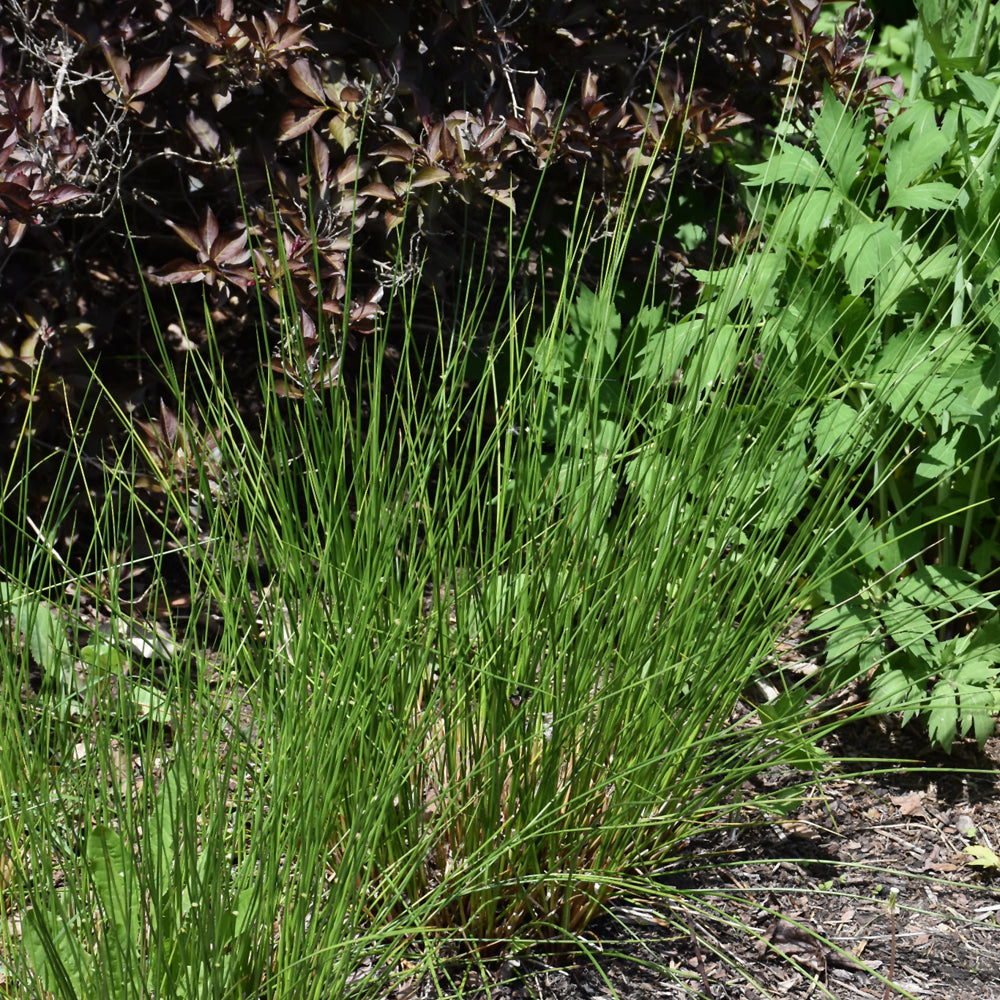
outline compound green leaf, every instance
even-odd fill
[[[970,858],[969,864],[987,869],[1000,871],[1000,856],[986,846],[978,845],[968,845],[963,850]]]
[[[830,254],[832,261],[843,260],[844,271],[851,294],[859,295],[871,281],[888,270],[898,268],[902,242],[900,234],[886,222],[873,220],[859,223],[849,228],[835,241]]]
[[[832,187],[832,180],[812,153],[805,149],[784,143],[767,164],[740,165],[740,169],[751,176],[743,181],[746,186],[769,186],[779,183],[789,183],[809,187]]]
[[[942,209],[951,206],[959,195],[959,190],[949,183],[943,182],[930,182],[909,187],[899,188],[889,196],[886,208],[923,209]]]
[[[837,99],[830,88],[826,85],[823,106],[815,120],[813,130],[825,161],[840,191],[847,195],[858,176],[865,155],[866,131],[863,124],[852,119],[848,111]]]
[[[931,695],[927,717],[928,728],[931,739],[944,749],[950,748],[956,737],[959,718],[957,699],[957,692],[953,683],[943,679],[936,684]]]
[[[950,142],[936,127],[932,117],[929,121],[916,120],[912,121],[909,134],[902,139],[898,130],[893,132],[889,144],[885,168],[886,181],[890,195],[890,204],[915,181],[938,163],[951,146]]]

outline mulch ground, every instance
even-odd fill
[[[844,758],[896,757],[918,762],[882,773],[874,769],[823,782],[823,800],[809,802],[784,822],[716,836],[691,844],[691,855],[679,871],[663,875],[685,893],[669,911],[623,900],[586,935],[596,962],[527,957],[494,969],[490,981],[465,982],[460,996],[506,1000],[592,1000],[617,996],[625,1000],[692,998],[879,998],[908,996],[930,1000],[1000,1000],[1000,874],[970,864],[964,848],[975,843],[1000,852],[1000,738],[991,739],[983,750],[936,757],[915,742],[887,737],[874,722],[833,736],[826,748]],[[409,992],[410,999],[459,995],[445,983],[423,983]],[[765,779],[776,786],[783,780],[780,774]]]

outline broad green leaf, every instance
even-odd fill
[[[896,645],[902,649],[911,651],[916,656],[924,658],[928,647],[933,645],[937,629],[937,623],[930,618],[919,605],[914,605],[894,595],[887,600],[887,605],[881,609],[881,618],[888,633]]]
[[[978,575],[982,577],[990,573],[1000,560],[1000,543],[992,539],[986,539],[978,545],[973,550],[969,560]]]
[[[783,314],[767,318],[760,329],[760,343],[761,349],[765,356],[773,358],[776,351],[785,354],[792,365],[796,362],[798,355],[797,349],[798,341],[798,324],[789,321],[789,316]]]
[[[914,480],[917,485],[921,485],[944,480],[958,469],[956,434],[941,437],[920,449],[919,457],[914,470]]]
[[[913,186],[898,189],[889,197],[886,208],[926,209],[941,209],[950,207],[959,196],[959,190],[949,183],[943,182],[929,182]]]
[[[764,312],[774,302],[787,259],[785,250],[779,246],[754,255],[742,264],[714,271],[701,269],[691,269],[691,273],[704,283],[703,298],[712,297],[706,308],[707,314],[705,321],[710,327],[726,321],[731,311],[745,301],[749,301],[759,313]]]
[[[913,594],[914,598],[933,606],[943,602],[945,606],[959,605],[969,610],[982,607],[994,608],[994,602],[980,590],[981,581],[977,575],[959,566],[924,564],[903,581],[912,586],[925,588]]]
[[[787,183],[809,187],[827,188],[833,186],[833,180],[810,151],[803,148],[783,143],[767,163],[751,165],[738,165],[750,177],[742,182],[748,186],[768,186],[778,183]]]
[[[879,318],[896,311],[905,292],[919,284],[930,295],[943,278],[953,276],[955,267],[955,248],[951,246],[942,247],[928,255],[923,255],[919,247],[913,244],[903,246],[895,265],[879,273],[876,280],[875,314]]]
[[[102,636],[99,636],[81,650],[80,655],[81,661],[93,666],[99,666],[108,671],[114,671],[125,665],[128,661],[128,657],[121,651],[119,647]]]
[[[589,359],[592,363],[598,362],[604,357],[611,358],[615,355],[621,328],[621,320],[612,301],[597,294],[586,287],[582,287],[569,310],[569,324],[575,335],[572,340],[579,344],[573,350],[573,362],[580,363]]]
[[[1000,857],[994,851],[987,847],[982,845],[968,845],[963,850],[970,858],[969,865],[976,866],[989,870],[1000,871]]]
[[[837,99],[827,84],[824,88],[824,100],[822,108],[814,121],[813,130],[825,162],[833,176],[840,191],[847,196],[858,175],[865,156],[866,132],[864,124],[852,120],[850,113]]]
[[[941,679],[934,687],[928,703],[927,721],[929,733],[932,740],[943,748],[950,748],[956,738],[959,715],[956,687],[951,680]]]
[[[835,629],[827,636],[827,655],[830,660],[835,662],[845,658],[853,659],[862,656],[865,650],[873,644],[879,644],[879,623],[869,614],[853,607],[844,607],[837,610],[837,615],[819,619],[819,626],[824,627],[831,619],[836,621]]]
[[[145,829],[142,844],[143,862],[155,876],[156,882],[166,890],[171,880],[186,883],[186,874],[183,864],[185,853],[179,850],[178,833],[183,821],[189,793],[190,777],[179,767],[174,766],[167,769],[157,795],[156,803]]]
[[[963,385],[951,378],[942,364],[941,354],[946,351],[950,361],[961,362],[962,356],[952,345],[955,335],[954,331],[944,331],[937,337],[920,337],[907,333],[901,333],[887,339],[882,351],[874,363],[872,380],[880,394],[898,417],[916,425],[929,413],[936,413],[950,399],[962,391]]]
[[[849,455],[859,447],[858,431],[865,432],[864,426],[858,421],[858,414],[855,409],[839,400],[832,400],[823,405],[816,423],[814,445],[818,457],[824,457],[828,455]]]
[[[878,714],[885,714],[895,711],[905,710],[910,718],[914,715],[923,698],[919,684],[902,669],[882,668],[876,676],[872,685],[870,700],[872,711]]]
[[[995,81],[979,75],[965,71],[960,71],[956,75],[967,88],[972,98],[984,108],[989,108],[995,99],[1000,86]]]
[[[34,660],[52,675],[60,672],[66,659],[69,655],[66,636],[59,622],[46,605],[39,602],[32,602],[32,606],[27,607],[22,604],[18,619],[22,626],[22,630],[28,637],[29,646]]]
[[[76,996],[82,998],[94,995],[94,981],[97,971],[95,959],[88,953],[64,912],[46,912],[37,906],[23,914],[22,923],[21,944],[30,965],[46,991],[57,996]]]
[[[625,479],[647,505],[658,496],[664,485],[668,481],[669,457],[661,453],[654,441],[643,445],[635,458],[627,464]]]
[[[731,377],[740,360],[742,332],[738,326],[731,324],[724,324],[712,331],[701,343],[698,350],[689,358],[685,380],[693,380],[697,389],[716,387],[723,381]]]
[[[176,722],[176,716],[169,700],[164,694],[146,685],[134,685],[130,692],[130,698],[137,710],[140,719],[148,719],[160,725],[174,726]]]
[[[667,324],[664,318],[667,313],[665,306],[661,304],[654,306],[644,306],[638,313],[629,325],[623,338],[624,344],[631,352],[632,365],[627,375],[632,376],[633,372],[635,359],[649,342],[650,337],[662,330]]]
[[[910,130],[906,138],[900,138],[899,126],[891,132],[887,142],[888,150],[885,167],[886,181],[890,196],[890,204],[915,181],[939,162],[950,147],[950,142],[937,128],[933,116],[926,119],[904,119]]]
[[[140,930],[143,920],[137,872],[130,849],[116,831],[103,827],[92,831],[87,837],[85,851],[88,872],[97,892],[101,907],[101,915],[104,922],[104,941],[105,971],[121,991],[120,995],[129,995],[135,987]]]
[[[916,0],[919,21],[924,35],[930,44],[939,68],[947,81],[951,79],[953,70],[973,70],[981,60],[983,40],[979,35],[979,16],[982,0]]]
[[[849,289],[853,295],[860,295],[875,278],[898,268],[902,241],[899,233],[885,221],[872,221],[855,224],[839,236],[830,251],[831,261],[843,261],[843,266]]]
[[[671,383],[679,369],[683,368],[688,355],[706,334],[706,322],[704,318],[697,317],[666,326],[656,333],[650,333],[646,347],[639,352],[639,361],[634,378],[641,378],[659,385]]]
[[[815,189],[794,195],[779,210],[778,215],[771,227],[772,239],[779,240],[793,232],[800,246],[806,250],[811,249],[818,235],[832,225],[839,209],[845,204],[844,195],[837,189]]]
[[[832,576],[815,584],[814,592],[828,607],[818,613],[813,620],[814,627],[831,627],[837,620],[839,607],[857,597],[863,586],[861,577],[853,566],[847,566]]]

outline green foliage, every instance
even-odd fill
[[[53,690],[63,720],[80,719],[91,714],[96,703],[104,713],[110,711],[115,725],[126,727],[145,720],[161,725],[171,725],[176,718],[168,696],[143,678],[137,663],[123,651],[121,646],[97,634],[74,653],[75,646],[68,638],[65,617],[57,613],[28,589],[0,581],[0,614],[9,612],[14,627],[25,644],[32,660],[42,670],[42,683]],[[90,668],[84,681],[77,673],[77,660]],[[117,680],[117,698],[109,697],[110,682]],[[157,651],[143,640],[135,638],[150,655]],[[121,630],[126,636],[134,625],[121,622]]]
[[[543,427],[573,419],[607,454],[608,472],[647,499],[662,493],[666,465],[645,439],[662,433],[682,414],[729,399],[733,424],[749,414],[742,439],[753,442],[761,413],[784,408],[787,437],[761,464],[757,502],[740,492],[737,500],[758,515],[752,530],[798,531],[831,462],[856,470],[842,501],[853,509],[824,559],[811,564],[803,601],[818,609],[813,625],[828,637],[825,682],[832,691],[858,673],[872,678],[872,710],[899,711],[903,723],[920,714],[936,744],[949,749],[956,736],[974,735],[981,744],[992,732],[1000,658],[992,640],[998,526],[987,505],[997,488],[998,289],[1000,199],[994,176],[1000,87],[957,54],[927,98],[916,99],[886,122],[847,108],[828,90],[808,133],[779,139],[767,163],[742,167],[751,205],[764,228],[763,243],[751,260],[695,273],[705,287],[696,312],[673,320],[659,307],[643,306],[631,320],[606,306],[597,314],[586,292],[569,311],[567,331],[552,353],[535,352],[536,370],[550,397]],[[550,432],[548,463],[565,477],[576,452],[559,451]],[[936,33],[935,45],[967,46],[968,31]],[[673,398],[650,423],[647,402],[657,391]],[[954,650],[974,641],[979,652],[974,664],[963,662]],[[621,495],[610,489],[592,515],[605,516]],[[754,535],[742,529],[726,543],[739,552]],[[757,368],[769,390],[746,388]],[[690,442],[690,462],[698,465],[702,442]],[[642,429],[638,439],[622,430],[630,418]],[[968,30],[980,32],[993,21],[979,16]],[[758,500],[781,496],[763,516]],[[599,415],[589,427],[583,414]]]
[[[815,16],[774,3],[759,11],[738,2],[653,7],[641,0],[573,13],[561,2],[502,11],[480,4],[379,0],[373,17],[364,4],[314,5],[278,0],[197,2],[166,19],[160,0],[135,0],[124,28],[116,8],[98,0],[19,8],[0,21],[0,138],[0,387],[5,405],[0,464],[23,472],[36,515],[52,488],[48,475],[76,434],[90,458],[123,440],[109,406],[89,395],[92,368],[142,420],[157,420],[161,394],[144,372],[157,343],[144,335],[146,298],[165,316],[180,302],[185,321],[170,333],[171,363],[183,367],[187,353],[222,337],[227,377],[248,397],[260,389],[254,366],[261,360],[282,372],[269,389],[295,396],[304,380],[319,388],[354,379],[367,343],[398,350],[403,324],[383,305],[400,283],[412,285],[422,315],[460,311],[463,255],[472,246],[484,250],[479,263],[503,287],[512,236],[523,240],[521,302],[544,294],[542,276],[562,261],[545,250],[559,241],[566,192],[584,188],[584,203],[609,226],[637,169],[650,166],[643,216],[630,232],[629,282],[641,287],[650,280],[691,297],[696,289],[686,265],[711,257],[717,210],[732,230],[735,189],[725,183],[722,150],[742,125],[741,145],[754,152],[785,100],[800,113],[812,103],[824,79],[843,95],[860,71],[856,56],[815,30]],[[88,492],[100,487],[99,464],[72,469],[80,487],[66,499],[84,535]],[[140,288],[130,249],[120,235],[123,212],[149,257],[140,262],[149,283]],[[800,46],[809,78],[790,96],[781,63]],[[656,232],[676,190],[684,228]],[[178,475],[191,471],[190,454],[167,432]],[[485,326],[492,326],[506,305],[497,299],[481,304]],[[655,241],[660,265],[650,274],[648,254]],[[254,346],[263,335],[271,350],[259,358]],[[291,313],[280,302],[290,291],[298,305]],[[307,332],[297,349],[296,326]]]
[[[970,857],[969,865],[977,866],[993,874],[1000,871],[1000,855],[998,855],[991,849],[983,845],[971,845],[964,848],[964,853]]]
[[[302,318],[318,305],[293,282],[336,278],[309,271],[310,240],[281,245],[272,263],[289,281],[257,289],[259,315],[274,305],[288,356],[259,340],[260,409],[245,406],[230,383],[209,300],[206,348],[177,367],[161,334],[161,386],[172,399],[150,418],[108,384],[96,385],[132,449],[75,457],[103,475],[94,544],[79,562],[102,561],[97,578],[117,582],[114,549],[141,522],[181,561],[193,611],[211,607],[219,620],[211,676],[188,634],[169,659],[175,686],[161,702],[133,702],[171,728],[123,726],[115,705],[98,698],[87,736],[55,731],[54,684],[26,693],[0,646],[0,795],[5,832],[20,854],[0,905],[18,916],[21,987],[64,997],[140,995],[376,998],[451,960],[517,953],[542,937],[571,945],[626,885],[670,900],[660,875],[703,830],[795,808],[827,760],[816,741],[840,722],[817,709],[814,682],[791,683],[773,660],[792,613],[806,605],[826,643],[820,687],[869,681],[870,709],[924,720],[935,743],[988,736],[998,707],[996,572],[997,528],[983,513],[997,486],[997,388],[995,84],[956,55],[948,76],[895,118],[842,106],[830,88],[808,130],[784,122],[769,164],[744,169],[762,239],[753,254],[746,240],[724,269],[696,271],[705,289],[695,310],[679,316],[653,293],[636,301],[621,284],[635,214],[623,210],[595,268],[583,186],[572,219],[554,293],[525,305],[516,231],[505,231],[511,272],[470,268],[465,301],[442,308],[433,352],[415,328],[417,276],[353,303],[346,281],[331,313],[373,331],[401,316],[400,364],[387,395],[387,351],[363,353],[351,391],[338,377],[343,362]],[[19,580],[1,592],[16,629],[46,672],[66,671],[78,646],[92,689],[133,687],[134,657],[115,642],[66,640],[58,613]],[[331,137],[343,147],[356,102],[299,65],[288,76],[313,107],[284,127],[340,116]],[[175,230],[202,257],[194,271],[239,277],[242,250],[206,215],[199,230]],[[106,56],[131,106],[157,73]],[[741,800],[751,780],[775,765],[801,772],[778,792]],[[529,105],[542,134],[553,124],[540,86]],[[118,770],[126,736],[149,776],[140,789],[131,760]],[[757,686],[764,694],[753,725],[735,711]],[[104,593],[64,565],[75,595]],[[505,302],[503,321],[488,330],[486,300]],[[795,44],[807,45],[810,25],[796,6]],[[358,162],[337,179],[338,190],[359,180]],[[855,64],[842,43],[839,84]],[[11,519],[31,555],[39,541]],[[244,46],[217,38],[234,63]],[[661,78],[657,94],[667,106],[673,84]],[[437,153],[457,138],[438,127]],[[959,44],[942,28],[934,45]]]
[[[24,914],[22,943],[31,968],[42,989],[65,996],[89,997],[168,996],[186,998],[208,996],[208,983],[223,983],[227,991],[244,976],[249,952],[247,941],[253,909],[254,888],[235,888],[210,908],[204,894],[207,865],[217,863],[211,852],[197,853],[189,797],[193,790],[183,770],[175,766],[167,769],[140,838],[102,825],[86,833],[81,870],[67,872],[67,888],[36,891],[32,908]],[[203,934],[205,919],[211,919],[213,968],[199,972],[195,959],[203,950],[194,942]],[[154,950],[151,962],[150,940],[170,941],[171,948]]]
[[[998,486],[995,442],[998,436],[996,351],[1000,341],[996,300],[1000,203],[993,173],[999,88],[992,80],[971,74],[967,57],[955,57],[933,99],[916,99],[879,131],[863,116],[851,115],[828,93],[804,146],[781,139],[767,164],[745,169],[774,266],[763,289],[747,292],[735,268],[702,277],[733,308],[749,297],[765,357],[783,356],[796,365],[795,376],[805,388],[821,363],[829,374],[814,383],[817,413],[810,450],[856,463],[872,445],[857,417],[873,404],[881,410],[880,427],[893,429],[853,496],[865,513],[850,531],[865,556],[852,566],[820,581],[811,599],[823,609],[813,623],[828,634],[829,654],[843,669],[826,672],[833,688],[859,667],[873,673],[873,707],[901,711],[903,722],[920,713],[936,744],[948,749],[956,735],[974,735],[981,743],[991,734],[1000,659],[991,640],[992,588],[982,581],[996,570],[996,522],[986,506]],[[965,664],[952,648],[971,639],[955,632],[972,630],[982,651],[974,666]]]
[[[33,659],[44,672],[48,680],[58,686],[61,692],[68,695],[76,691],[77,684],[65,628],[49,606],[29,591],[8,582],[0,582],[0,614],[10,614],[15,628],[27,646]]]

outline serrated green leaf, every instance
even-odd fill
[[[778,241],[787,234],[794,233],[799,245],[806,250],[811,249],[815,242],[817,235],[832,225],[839,209],[846,203],[840,191],[832,189],[814,189],[794,195],[779,209],[777,217],[772,225],[772,238]]]
[[[973,70],[979,60],[978,56],[962,53],[965,31],[969,26],[971,9],[967,8],[963,15],[956,6],[952,6],[944,12],[935,11],[931,13],[931,5],[922,5],[918,10],[918,16],[924,36],[930,44],[936,61],[946,80],[950,80],[954,70]]]
[[[983,76],[965,71],[961,71],[956,74],[960,80],[967,88],[972,98],[984,108],[989,108],[995,99],[1000,86],[995,82]]]
[[[990,849],[982,845],[968,845],[963,850],[970,858],[969,864],[991,870],[1000,870],[1000,856]]]
[[[786,251],[778,246],[754,255],[741,265],[717,270],[691,269],[691,274],[704,283],[703,298],[711,298],[707,305],[707,315],[703,322],[710,327],[719,322],[725,322],[731,311],[745,301],[749,301],[755,308],[758,314],[764,312],[774,297],[786,264]]]
[[[51,674],[57,673],[62,667],[64,656],[68,655],[66,637],[52,612],[43,604],[37,602],[32,610],[25,611],[24,620],[25,630],[28,635],[29,646],[33,658]]]
[[[718,384],[732,375],[740,359],[741,328],[733,324],[724,324],[712,331],[701,343],[689,360],[685,378],[692,380],[697,388],[702,389]]]
[[[749,177],[742,182],[747,186],[769,186],[779,183],[786,183],[809,187],[825,188],[832,187],[834,182],[830,175],[824,170],[819,161],[811,152],[803,148],[783,143],[766,164],[738,165]]]
[[[915,181],[939,162],[950,147],[950,141],[940,132],[932,115],[926,118],[908,118],[904,121],[910,128],[909,134],[901,139],[899,129],[893,130],[887,140],[887,152],[885,174],[891,200],[905,190]]]
[[[835,628],[827,637],[826,647],[828,659],[836,661],[845,658],[858,658],[867,647],[878,643],[877,634],[877,624],[870,615],[853,608],[843,608],[838,615]]]
[[[893,595],[882,609],[881,617],[887,631],[897,646],[921,657],[926,650],[918,647],[933,644],[938,626],[920,607]]]
[[[836,456],[851,454],[859,445],[857,434],[859,430],[864,432],[864,426],[859,422],[857,410],[839,400],[832,400],[823,405],[816,423],[814,441],[817,457]]]
[[[995,604],[987,594],[982,593],[980,586],[982,581],[977,575],[959,566],[953,565],[938,565],[928,564],[921,567],[912,574],[912,579],[925,581],[938,592],[938,602],[943,597],[948,604],[957,604],[968,610],[987,607],[994,608]]]
[[[903,710],[912,718],[923,700],[921,685],[924,679],[911,669],[907,670],[900,667],[883,666],[874,679],[871,690],[870,702],[873,713],[882,714]]]
[[[938,281],[946,276],[951,277],[954,273],[956,251],[953,246],[944,246],[925,256],[919,246],[908,244],[903,246],[895,265],[877,274],[875,307],[878,317],[896,311],[900,299],[906,291],[918,285],[922,286],[928,293],[932,292]]]
[[[50,679],[54,679],[61,683],[65,692],[74,692],[77,688],[77,680],[73,667],[74,663],[63,625],[46,604],[28,593],[4,585],[3,596],[13,613],[17,628],[25,639],[32,657]]]
[[[651,333],[646,346],[639,352],[637,369],[634,377],[652,381],[657,384],[670,383],[678,369],[683,368],[687,357],[704,336],[706,331],[705,319],[696,318],[668,325],[656,333]]]
[[[848,194],[858,175],[865,155],[866,131],[863,124],[853,120],[849,111],[837,99],[827,84],[824,88],[824,101],[820,112],[815,118],[813,130],[825,162],[840,191]]]
[[[899,334],[888,339],[873,366],[875,371],[872,380],[878,391],[898,418],[914,424],[918,423],[927,415],[949,408],[951,402],[962,390],[962,382],[952,378],[948,369],[943,367],[938,356],[943,349],[951,356],[959,353],[947,343],[955,335],[949,331],[946,338],[920,338],[905,334]]]
[[[927,718],[930,739],[944,749],[949,749],[955,741],[959,718],[959,709],[955,685],[949,679],[942,679],[936,683],[930,696]]]
[[[886,208],[920,209],[941,209],[951,207],[959,195],[959,190],[949,183],[943,182],[929,182],[922,184],[898,189],[889,197]]]
[[[969,683],[960,679],[962,675],[961,671],[953,677],[961,718],[961,729],[964,736],[974,732],[980,745],[993,734],[998,706],[1000,702],[1000,692],[995,688],[996,676],[996,669],[984,671],[985,675],[981,682]]]
[[[914,482],[918,485],[924,485],[931,482],[936,482],[944,479],[957,469],[957,441],[950,435],[940,437],[929,445],[922,447],[919,453],[919,458],[914,469]]]
[[[988,740],[992,737],[996,729],[996,723],[997,709],[995,704],[992,708],[975,708],[967,713],[963,712],[969,723],[966,727],[966,732],[971,734],[976,740],[979,747],[983,748]]]
[[[851,294],[858,295],[878,276],[893,272],[900,266],[901,236],[886,222],[873,220],[854,225],[839,236],[831,248],[830,255],[832,261],[843,261],[844,272]]]

